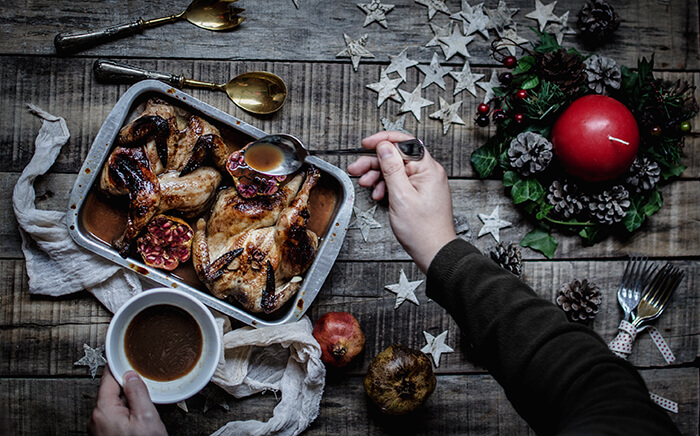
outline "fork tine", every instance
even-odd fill
[[[655,304],[658,300],[659,295],[661,294],[664,287],[663,285],[666,279],[670,266],[671,265],[667,263],[654,277],[651,283],[647,289],[642,297],[642,299],[647,301],[650,304]]]
[[[684,271],[680,270],[677,268],[673,268],[673,270],[671,273],[672,277],[665,288],[664,294],[662,295],[658,304],[660,306],[660,310],[663,310],[671,296],[680,284],[684,276]]]

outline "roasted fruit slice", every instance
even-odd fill
[[[161,214],[154,217],[148,224],[144,233],[137,241],[137,249],[146,264],[153,267],[168,270],[173,270],[182,262],[189,260],[191,253],[193,230],[186,222],[179,218]]]

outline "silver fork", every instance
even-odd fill
[[[647,256],[639,256],[633,253],[626,267],[618,289],[618,301],[624,312],[623,320],[628,321],[631,313],[637,306],[640,300],[641,291],[648,283],[653,273],[657,267],[654,263],[649,263]]]
[[[647,323],[659,317],[666,307],[669,300],[672,294],[678,287],[684,277],[684,271],[667,263],[655,276],[645,291],[634,314],[632,323],[635,327],[639,328],[642,323]]]

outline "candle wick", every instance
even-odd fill
[[[629,145],[629,142],[625,141],[621,139],[610,136],[608,138],[609,140],[619,142],[626,145]]]

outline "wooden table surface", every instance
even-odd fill
[[[112,314],[85,290],[61,299],[29,295],[21,242],[11,204],[13,186],[32,155],[40,121],[26,109],[29,102],[66,119],[72,136],[49,174],[37,181],[38,208],[66,210],[72,183],[102,122],[128,85],[98,83],[91,69],[96,58],[109,58],[148,68],[221,83],[244,71],[267,70],[282,76],[289,86],[289,98],[283,110],[270,116],[254,116],[235,107],[223,93],[188,89],[189,94],[268,132],[289,132],[315,147],[340,148],[356,146],[364,136],[382,129],[382,118],[397,120],[400,103],[389,101],[377,108],[377,95],[365,86],[378,81],[391,56],[406,48],[410,58],[428,64],[437,48],[425,46],[434,37],[429,24],[445,26],[450,17],[439,12],[429,21],[426,7],[409,0],[384,1],[396,7],[387,14],[388,29],[375,22],[363,28],[365,15],[355,2],[300,0],[298,10],[292,0],[238,1],[248,19],[234,31],[219,33],[202,30],[186,22],[178,22],[68,56],[57,56],[52,41],[57,32],[93,28],[171,14],[186,8],[186,1],[5,0],[0,6],[0,173],[2,202],[0,232],[0,417],[14,434],[81,434],[94,404],[100,377],[92,380],[86,367],[73,365],[83,354],[83,345],[101,346]],[[402,269],[410,280],[425,279],[391,234],[386,204],[379,204],[375,217],[382,225],[365,243],[358,230],[349,230],[338,260],[309,312],[312,321],[327,311],[350,311],[360,320],[368,340],[363,360],[342,374],[329,374],[318,417],[305,434],[532,434],[491,376],[466,360],[458,327],[443,309],[426,297],[424,283],[416,290],[420,306],[407,302],[395,309],[395,296],[383,287],[397,282]],[[553,260],[524,248],[523,278],[545,299],[553,301],[560,287],[576,278],[586,278],[600,286],[604,302],[592,326],[607,341],[614,337],[621,315],[615,293],[629,253],[645,253],[659,262],[671,261],[688,273],[657,325],[678,359],[668,366],[646,333],[639,336],[629,360],[639,368],[651,391],[679,403],[680,412],[671,416],[685,435],[698,435],[699,395],[700,304],[696,290],[700,276],[700,183],[700,140],[695,136],[686,139],[684,162],[688,167],[679,179],[662,187],[664,206],[640,231],[625,239],[609,238],[594,246],[584,246],[578,238],[557,234],[560,244]],[[476,99],[465,91],[455,98],[464,100],[460,114],[466,125],[452,125],[445,135],[440,122],[427,117],[433,107],[425,108],[420,123],[408,113],[405,128],[424,140],[434,157],[444,165],[450,177],[456,214],[469,224],[477,247],[488,253],[496,244],[490,236],[475,238],[482,225],[477,216],[500,206],[501,217],[514,225],[499,232],[503,242],[519,241],[533,226],[508,198],[499,180],[479,180],[468,158],[493,132],[471,122],[484,94],[480,88]],[[700,83],[697,0],[611,0],[622,21],[613,41],[594,51],[634,68],[639,57],[655,55],[657,77]],[[419,349],[425,345],[423,331],[436,335],[446,330],[453,353],[441,356],[437,389],[422,410],[396,420],[381,416],[370,406],[360,382],[372,357],[393,342]],[[277,400],[271,393],[238,400],[223,395],[211,384],[188,402],[189,413],[174,406],[158,407],[171,434],[208,434],[230,420],[268,419]],[[489,76],[504,69],[491,57],[490,42],[479,35],[469,46],[471,70]],[[356,73],[348,59],[335,56],[345,48],[343,33],[355,39],[368,34],[367,48],[376,57],[362,60]],[[521,9],[515,18],[520,36],[534,40],[533,21],[524,16],[535,9],[532,0],[509,0],[508,6]],[[430,85],[422,96],[437,103],[440,96],[451,102],[455,81],[446,77],[447,90]],[[558,16],[570,10],[572,26],[583,1],[559,0],[554,11]],[[367,191],[357,186],[356,206],[365,211],[374,205]],[[424,76],[412,67],[401,89],[412,91]],[[438,53],[444,67],[460,70],[465,59],[458,55],[447,61]],[[591,54],[573,35],[567,35],[563,44]],[[452,13],[461,9],[459,0],[446,1]],[[343,169],[349,161],[345,158],[328,158]],[[496,0],[487,0],[486,7],[495,8]],[[700,129],[700,117],[692,123]]]

